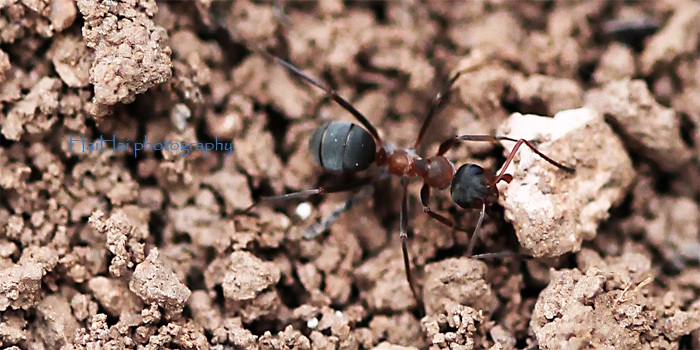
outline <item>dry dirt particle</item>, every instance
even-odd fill
[[[62,36],[54,41],[50,49],[50,54],[55,69],[59,76],[67,86],[75,88],[86,87],[89,83],[89,71],[91,63],[94,58],[94,54],[90,51],[82,40],[76,36],[69,35]]]
[[[69,302],[61,295],[53,294],[45,297],[37,306],[37,311],[40,321],[37,328],[36,333],[43,341],[46,346],[51,349],[59,349],[64,345],[72,343],[75,332],[80,326],[72,314]]]
[[[75,339],[74,348],[81,349],[120,349],[133,348],[134,344],[132,338],[123,334],[127,332],[116,333],[114,327],[110,333],[110,328],[107,323],[107,315],[102,313],[92,315],[87,323],[87,327],[78,329]]]
[[[527,77],[516,75],[513,79],[511,85],[516,98],[521,105],[521,110],[526,110],[531,111],[535,110],[546,115],[552,115],[559,111],[581,107],[583,103],[583,92],[581,88],[575,80],[535,74]]]
[[[668,338],[674,341],[678,340],[682,337],[692,332],[697,332],[700,328],[700,301],[696,301],[688,307],[688,311],[678,311],[672,316],[664,320],[662,327],[663,333],[667,335]]]
[[[478,329],[477,325],[482,323],[484,320],[482,313],[464,305],[452,304],[442,314],[423,317],[422,328],[429,341],[431,350],[444,349],[463,349],[465,350],[477,348],[477,344],[474,339]]]
[[[583,108],[559,112],[552,118],[529,115],[513,114],[500,128],[499,135],[535,141],[540,151],[563,164],[575,168],[575,173],[570,174],[550,164],[523,145],[506,172],[513,175],[512,183],[499,182],[498,187],[501,195],[498,202],[505,207],[505,218],[514,225],[520,244],[538,257],[552,257],[579,250],[583,240],[594,239],[599,224],[608,217],[608,210],[623,199],[635,175],[632,163],[622,143],[604,121],[601,115],[590,109]],[[509,153],[515,142],[502,141],[504,147]]]
[[[194,290],[187,302],[188,307],[192,314],[194,321],[201,325],[206,330],[213,334],[212,341],[214,343],[221,343],[226,341],[226,331],[223,326],[225,324],[221,314],[218,309],[214,308],[213,301],[208,293],[203,290]]]
[[[56,115],[59,105],[59,90],[61,86],[60,80],[54,78],[44,77],[38,82],[24,98],[16,103],[2,120],[2,132],[3,136],[10,140],[17,141],[26,132],[31,134],[45,132],[57,121]]]
[[[377,256],[366,260],[362,265],[355,269],[355,275],[359,281],[361,297],[366,300],[369,309],[374,311],[381,310],[402,311],[415,307],[416,303],[406,279],[401,252],[399,249],[385,249]],[[390,246],[397,247],[397,245],[390,244]]]
[[[148,344],[143,348],[147,350],[157,350],[166,348],[185,349],[205,349],[209,346],[206,338],[199,327],[190,322],[185,322],[177,323],[173,322],[158,328],[157,334],[151,335],[148,339]]]
[[[97,2],[89,0],[78,0],[77,5],[85,20],[83,35],[89,47],[95,50],[95,59],[90,70],[90,81],[95,87],[94,101],[99,105],[112,105],[118,102],[131,103],[137,94],[143,93],[151,87],[167,81],[172,75],[171,69],[170,48],[165,45],[167,34],[163,28],[157,25],[150,19],[157,9],[155,1],[113,2]]]
[[[107,312],[110,316],[119,318],[119,323],[129,326],[136,326],[140,324],[142,320],[140,313],[142,306],[141,300],[129,290],[125,284],[119,281],[100,276],[91,279],[88,283],[88,287],[100,304]]]
[[[0,318],[0,346],[5,347],[18,344],[21,342],[26,341],[27,338],[26,327],[28,323],[25,319],[23,315],[18,312],[3,312]]]
[[[104,213],[98,210],[91,215],[88,221],[95,231],[106,236],[106,241],[107,247],[114,256],[109,267],[110,274],[115,277],[120,277],[129,269],[144,259],[144,253],[145,246],[143,242],[148,235],[148,228],[141,221],[141,225],[135,225],[128,217],[143,218],[144,211],[136,212],[129,210],[129,217],[123,210],[118,210],[106,220],[104,218]]]
[[[498,302],[491,289],[484,279],[486,271],[486,265],[482,261],[466,258],[452,258],[425,265],[425,280],[423,288],[423,298],[427,315],[443,314],[455,304],[468,306],[488,314],[497,306]]]
[[[638,152],[658,165],[664,172],[675,172],[688,163],[692,156],[692,152],[685,144],[680,135],[680,120],[675,111],[659,104],[654,98],[648,89],[645,81],[626,79],[609,83],[602,88],[589,91],[586,96],[586,105],[604,115],[619,129],[630,149]]]
[[[648,40],[645,49],[640,58],[641,70],[645,75],[649,75],[655,70],[670,64],[682,55],[693,55],[697,52],[697,48],[700,37],[700,28],[697,24],[700,19],[700,6],[697,2],[691,1],[679,1],[673,15],[662,29]]]
[[[321,308],[321,316],[318,318],[308,319],[307,326],[314,331],[309,337],[314,347],[318,348],[347,349],[355,349],[367,343],[371,344],[371,334],[366,328],[362,330],[357,329],[353,329],[354,325],[363,318],[359,315],[364,311],[353,310],[353,307],[346,309],[345,312],[325,306]]]
[[[245,209],[253,204],[249,187],[245,175],[238,173],[233,173],[229,170],[222,170],[205,177],[201,184],[210,185],[224,201],[226,213],[231,214],[235,210]]]
[[[629,47],[625,45],[617,43],[611,43],[601,57],[593,77],[596,83],[603,84],[613,81],[632,77],[635,72],[635,58],[633,50]]]
[[[0,83],[3,83],[6,79],[6,73],[10,70],[11,66],[9,59],[9,55],[2,50],[0,50]]]
[[[409,312],[405,312],[400,314],[388,316],[379,314],[374,316],[369,323],[369,328],[373,339],[378,340],[384,340],[392,344],[407,346],[411,345],[420,347],[424,345],[419,340],[423,340],[424,336],[421,329],[421,323],[414,315]]]
[[[218,211],[215,212],[197,205],[189,205],[182,208],[168,208],[168,217],[173,229],[177,233],[185,233],[190,236],[193,244],[204,247],[216,247],[228,234],[231,230],[231,223],[226,221],[220,220],[220,215]]]
[[[307,350],[312,349],[310,340],[299,331],[294,329],[291,325],[286,327],[283,331],[274,336],[268,330],[259,338],[259,345],[261,350],[276,349],[290,349]]]
[[[450,38],[457,46],[474,51],[477,50],[488,56],[496,56],[500,58],[511,59],[516,59],[520,54],[518,44],[522,42],[526,35],[526,33],[516,15],[506,10],[502,10],[497,12],[476,16],[475,20],[457,21],[449,29],[448,34]],[[508,28],[506,31],[494,30],[494,28]]]
[[[30,246],[23,250],[22,255],[17,263],[11,266],[0,269],[0,311],[4,312],[8,309],[22,309],[27,310],[34,306],[39,302],[42,282],[42,278],[48,273],[54,269],[58,261],[58,256],[56,251],[50,248],[44,247]]]
[[[189,297],[191,293],[187,287],[179,281],[175,273],[164,265],[159,256],[157,248],[152,248],[149,254],[145,261],[136,266],[134,273],[129,283],[129,289],[141,298],[146,304],[157,305],[165,309],[165,318],[172,319],[180,315],[184,307],[186,301]]]
[[[372,350],[417,350],[418,348],[410,346],[410,347],[395,345],[387,342],[383,342],[372,348]]]
[[[225,274],[221,283],[225,298],[238,301],[253,299],[266,289],[279,281],[280,277],[280,273],[276,266],[272,263],[266,263],[249,252],[243,251],[235,251],[230,256],[230,264]]]
[[[226,333],[228,337],[228,341],[232,343],[236,349],[258,349],[258,337],[254,335],[248,330],[243,327],[242,322],[239,318],[227,318],[224,325]]]
[[[670,262],[680,269],[684,268],[686,263],[700,260],[700,208],[696,202],[688,198],[676,198],[667,196],[640,199],[647,210],[652,214],[651,218],[644,215],[636,215],[633,219],[639,223],[647,241],[659,251],[666,261]]]
[[[74,21],[76,17],[77,13],[76,5],[74,0],[50,0],[51,4],[51,9],[49,17],[51,24],[52,28],[57,32],[61,32],[70,26]]]
[[[447,107],[453,104],[459,107],[454,113],[458,117],[444,118],[452,127],[449,133],[464,134],[465,126],[459,115],[464,115],[464,108],[480,122],[478,125],[484,128],[489,133],[493,133],[495,126],[507,117],[507,113],[503,105],[502,93],[512,82],[513,77],[517,73],[501,64],[492,57],[477,51],[471,53],[460,60],[452,72],[466,71],[455,83],[453,97],[447,101]]]
[[[697,326],[697,311],[692,310],[687,313],[666,309],[669,305],[660,298],[647,296],[646,288],[653,280],[651,273],[651,261],[644,255],[631,252],[624,253],[622,256],[603,259],[596,253],[590,250],[583,250],[578,259],[581,269],[553,271],[550,285],[541,293],[535,306],[530,324],[542,349],[571,349],[588,348],[611,349],[654,348],[677,348],[677,344],[668,343],[668,339],[675,343],[680,336],[690,333]]]

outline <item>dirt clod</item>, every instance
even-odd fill
[[[667,320],[665,305],[655,303],[655,298],[644,291],[653,279],[650,260],[642,254],[629,252],[619,257],[612,257],[602,260],[593,252],[585,251],[580,264],[582,270],[577,269],[556,271],[552,273],[552,281],[540,296],[534,310],[531,325],[542,348],[549,349],[557,349],[563,347],[579,347],[589,344],[595,347],[637,347],[641,343],[655,344],[657,337],[673,336],[670,331],[653,327],[658,317],[662,323],[670,324],[677,321],[687,328],[692,328],[691,324],[678,320]],[[679,318],[683,318],[682,314],[677,314]],[[592,313],[596,317],[589,317]]]
[[[52,126],[57,120],[55,115],[59,105],[58,97],[60,85],[60,80],[53,78],[45,77],[32,87],[28,94],[20,101],[8,112],[2,125],[2,135],[9,140],[19,140],[22,135],[26,132],[31,134],[44,132]]]
[[[423,289],[423,296],[427,315],[443,314],[454,305],[465,305],[484,312],[488,313],[497,306],[497,301],[490,288],[483,278],[486,272],[486,265],[480,261],[464,258],[450,259],[427,265],[425,269],[426,276]]]
[[[479,338],[475,336],[481,323],[484,321],[483,314],[470,307],[457,304],[450,304],[440,315],[429,316],[423,319],[422,323],[422,327],[426,335],[430,342],[430,349],[473,349],[477,348],[477,344],[474,340]]]
[[[5,311],[9,309],[22,309],[26,310],[37,305],[41,298],[42,279],[46,274],[54,269],[57,263],[56,252],[49,248],[45,247],[32,247],[23,251],[22,255],[17,263],[0,269],[0,311]]]
[[[279,281],[280,276],[279,272],[275,266],[265,262],[248,252],[242,251],[236,251],[231,254],[229,263],[221,282],[225,298],[233,300],[249,300],[255,298],[262,291]]]
[[[501,126],[501,134],[516,139],[521,138],[538,142],[539,150],[565,165],[575,169],[575,173],[569,174],[557,168],[523,146],[506,172],[513,175],[511,184],[499,183],[502,195],[499,202],[504,206],[506,219],[512,222],[521,245],[539,257],[545,256],[552,257],[579,250],[583,241],[594,238],[599,224],[607,217],[610,209],[621,202],[634,179],[635,173],[630,159],[619,139],[604,121],[602,115],[590,109],[583,108],[558,112],[553,118],[515,114]],[[513,148],[514,143],[510,141],[501,141],[507,151]]]
[[[643,53],[641,54],[640,61],[642,71],[646,74],[651,74],[654,70],[663,68],[682,55],[691,54],[696,51],[698,43],[700,39],[700,30],[695,24],[700,18],[700,7],[697,3],[688,1],[683,1],[681,5],[676,9],[672,17],[669,18],[668,22],[660,31],[650,38]]]
[[[129,289],[142,299],[146,304],[157,305],[165,310],[165,317],[169,319],[175,318],[180,315],[191,292],[177,277],[168,267],[164,266],[159,257],[158,250],[154,248],[150,252],[145,261],[137,265],[133,275],[129,283]]]
[[[66,299],[60,295],[56,294],[46,296],[37,306],[37,311],[43,330],[37,334],[49,348],[61,348],[62,346],[71,344],[74,338],[74,334],[79,327],[78,323],[71,312],[70,305]]]
[[[100,211],[94,212],[89,221],[95,230],[106,236],[106,242],[110,252],[114,255],[109,268],[111,274],[116,277],[120,277],[128,270],[132,269],[134,265],[143,261],[145,256],[143,240],[148,234],[147,228],[143,226],[136,226],[128,218],[123,211],[118,211],[105,221],[104,214]]]
[[[603,88],[592,90],[586,95],[586,104],[609,118],[615,126],[619,128],[628,146],[658,164],[662,170],[670,172],[678,170],[689,162],[692,155],[691,151],[680,136],[680,119],[676,112],[659,104],[651,94],[644,81],[625,79],[608,83]],[[668,157],[671,153],[674,157]]]
[[[372,350],[413,350],[418,349],[415,347],[408,347],[392,344],[387,342],[383,342],[372,348]]]
[[[85,20],[83,31],[88,46],[96,52],[90,71],[90,82],[95,88],[94,102],[103,105],[112,105],[118,102],[128,103],[133,101],[135,97],[155,85],[161,84],[171,77],[171,67],[170,48],[165,45],[167,34],[164,29],[152,22],[153,11],[157,8],[155,2],[145,1],[116,4],[112,6],[108,3],[100,3],[84,0],[78,0],[77,5]]]
[[[52,62],[57,73],[68,87],[85,87],[89,85],[89,75],[90,63],[93,57],[84,42],[79,37],[73,36],[64,36],[54,42],[52,50],[55,50]]]

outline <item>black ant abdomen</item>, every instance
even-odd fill
[[[310,140],[309,145],[309,150],[318,164],[325,169],[329,171],[338,173],[357,172],[367,169],[370,165],[374,163],[376,154],[376,143],[372,135],[363,128],[358,125],[344,121],[331,121],[324,124],[317,128]]]

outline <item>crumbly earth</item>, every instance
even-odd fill
[[[700,51],[700,5],[691,0],[640,2],[504,1],[354,2],[335,0],[302,1],[0,0],[0,347],[15,349],[504,349],[525,348],[687,349],[700,348]],[[552,147],[537,139],[551,157],[577,169],[577,174],[534,170],[532,152],[514,156],[512,188],[532,188],[533,197],[520,195],[515,207],[496,204],[488,210],[474,253],[505,252],[504,256],[475,260],[465,253],[479,212],[455,207],[448,191],[432,190],[430,208],[456,221],[456,231],[421,213],[418,181],[409,183],[409,253],[419,301],[415,300],[405,277],[399,234],[401,189],[396,180],[377,182],[327,229],[311,235],[309,229],[343,205],[350,194],[336,194],[259,205],[246,214],[242,211],[265,196],[354,181],[364,175],[326,175],[314,162],[307,145],[316,127],[329,120],[357,121],[319,89],[297,78],[256,51],[274,52],[332,86],[375,125],[383,138],[402,148],[413,145],[433,99],[453,74],[462,72],[428,129],[418,154],[431,155],[443,141],[457,134],[497,134],[538,138],[537,133],[504,122],[516,113],[551,117],[561,111],[586,107],[601,117],[598,126],[583,128]],[[458,145],[447,154],[454,164],[477,163],[488,172],[498,172],[508,155],[498,143],[475,142]],[[232,147],[209,150],[160,148],[165,140],[170,144],[218,142]],[[549,218],[534,211],[546,197],[553,197]],[[514,251],[539,256],[528,261],[515,257]],[[136,149],[136,143],[152,142],[148,149]],[[602,145],[615,144],[615,153]]]

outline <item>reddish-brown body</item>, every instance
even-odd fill
[[[388,152],[383,148],[378,153],[376,161],[378,166],[386,165],[389,173],[401,177],[421,177],[428,186],[440,189],[445,189],[450,186],[455,173],[454,165],[445,157],[440,155],[432,157],[426,159],[419,156],[414,152],[403,149],[398,149]]]

